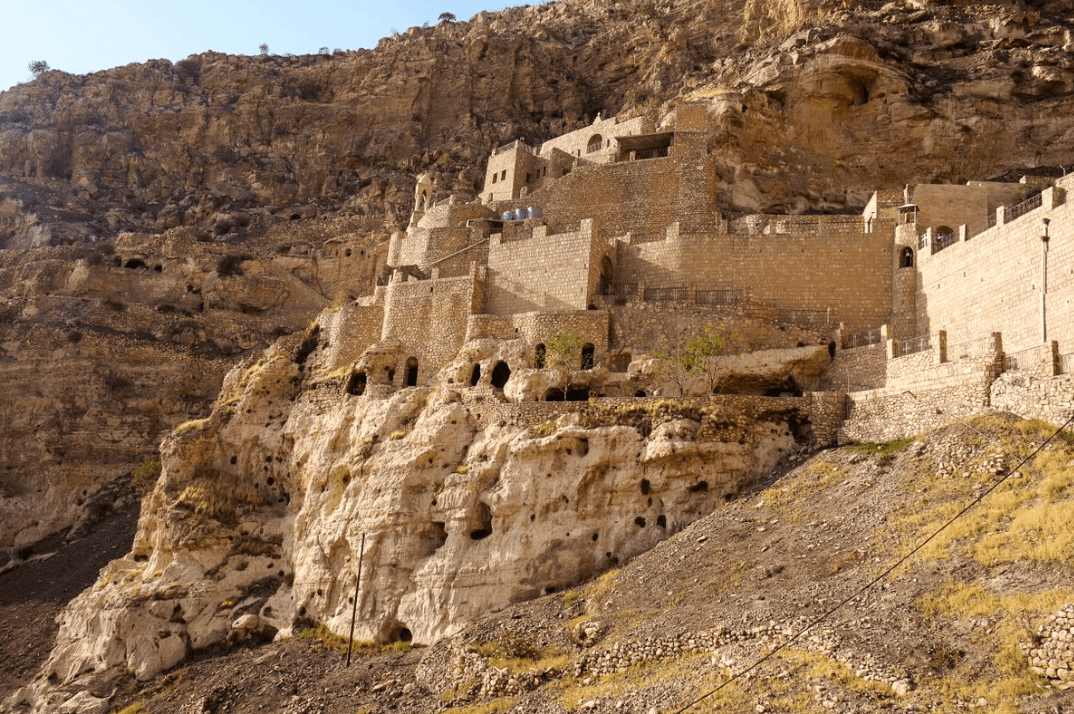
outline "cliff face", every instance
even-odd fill
[[[309,211],[386,214],[398,222],[406,217],[413,175],[431,169],[441,191],[477,191],[484,157],[493,146],[521,137],[537,141],[583,125],[598,113],[650,112],[681,95],[708,100],[721,135],[711,148],[724,160],[722,201],[728,209],[835,209],[862,205],[863,191],[915,182],[984,178],[1020,168],[1066,164],[1074,159],[1069,133],[1062,125],[1074,86],[1069,18],[1060,3],[1004,4],[858,3],[850,10],[835,2],[667,2],[555,2],[421,28],[384,40],[376,50],[301,57],[197,55],[175,64],[160,60],[77,77],[55,71],[0,95],[0,173],[12,179],[0,201],[0,245],[15,247],[105,236],[119,228],[209,225],[218,211],[257,205],[285,209],[301,202]]]

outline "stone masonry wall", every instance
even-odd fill
[[[530,238],[505,242],[501,234],[494,234],[490,239],[488,260],[489,282],[485,313],[502,315],[537,311],[556,312],[587,309],[590,292],[590,276],[593,244],[597,239],[592,221],[583,221],[579,230],[571,233],[547,235],[545,226],[536,226]]]
[[[1042,377],[1021,371],[1005,372],[993,382],[991,389],[991,404],[994,409],[1012,412],[1026,418],[1038,418],[1057,426],[1062,424],[1074,414],[1074,375],[1064,374],[1051,377]]]
[[[394,281],[387,286],[386,293],[382,339],[398,339],[402,347],[396,380],[401,381],[407,359],[412,356],[418,360],[418,384],[425,383],[440,369],[455,357],[464,340],[469,316],[476,312],[475,299],[481,296],[478,275],[430,280]]]
[[[337,311],[321,314],[320,323],[322,341],[327,343],[328,356],[325,361],[325,370],[331,372],[357,360],[366,349],[380,340],[383,325],[384,313],[384,303],[379,301],[373,304],[365,305],[350,303],[345,305]]]
[[[932,255],[928,249],[918,252],[919,288],[917,299],[917,328],[920,335],[946,329],[951,343],[977,339],[995,332],[1002,332],[1005,352],[1011,353],[1038,346],[1044,342],[1041,326],[1041,283],[1044,248],[1041,218],[1049,217],[1047,296],[1048,340],[1059,340],[1060,353],[1074,352],[1074,320],[1069,319],[1074,302],[1074,273],[1069,269],[1074,263],[1074,206],[1069,202],[1051,206],[1056,191],[1045,191],[1043,206],[1006,224],[997,226],[965,241],[960,241]]]
[[[605,359],[608,351],[609,313],[605,310],[586,310],[566,313],[527,313],[503,316],[482,314],[470,316],[467,328],[466,340],[489,338],[502,339],[523,338],[530,352],[539,344],[546,343],[551,336],[561,334],[578,334],[594,346],[594,366],[600,365]]]
[[[969,236],[977,235],[987,228],[987,219],[999,206],[1016,202],[1015,197],[1026,188],[1018,184],[975,181],[967,185],[920,185],[913,188],[912,202],[919,206],[917,221],[922,230],[928,227],[937,228],[945,226],[957,232],[960,225],[967,225]]]
[[[644,287],[683,287],[707,290],[729,290],[748,296],[751,301],[801,309],[832,310],[832,322],[844,322],[850,330],[872,329],[888,321],[890,308],[892,244],[889,224],[878,225],[873,233],[835,234],[842,230],[834,226],[829,230],[820,222],[811,233],[759,234],[734,234],[706,233],[682,235],[669,228],[666,240],[635,244],[619,243],[616,282],[637,284],[640,291]]]
[[[887,354],[886,345],[882,343],[855,348],[838,350],[832,362],[826,371],[820,386],[825,389],[841,389],[849,392],[856,391],[881,389],[885,386],[887,374]]]
[[[996,353],[983,357],[969,357],[936,365],[933,351],[926,351],[886,361],[886,388],[848,393],[847,398],[847,419],[840,431],[840,441],[882,441],[909,436],[945,425],[956,417],[963,418],[983,411],[989,407],[991,384],[1002,368],[1002,353]]]

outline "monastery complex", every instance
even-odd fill
[[[965,185],[914,185],[875,192],[861,215],[750,215],[729,221],[715,208],[716,176],[703,107],[686,103],[656,124],[646,118],[597,118],[592,125],[532,147],[520,140],[492,152],[478,201],[432,200],[434,188],[427,175],[419,178],[409,227],[393,235],[381,284],[345,311],[348,354],[356,362],[348,391],[424,384],[459,357],[461,347],[475,340],[513,341],[520,348],[494,365],[475,362],[472,385],[502,389],[512,373],[539,365],[544,343],[557,334],[573,333],[586,340],[577,361],[588,394],[613,397],[667,395],[640,367],[640,358],[687,340],[709,324],[731,326],[737,353],[825,346],[830,360],[814,383],[755,384],[737,394],[785,396],[812,392],[839,403],[841,438],[888,438],[991,406],[1054,419],[1073,404],[1067,378],[1074,349],[1074,213],[1065,198],[1074,176],[1057,180],[1028,176],[1019,183],[971,182]],[[508,402],[542,401],[544,391],[505,390]]]

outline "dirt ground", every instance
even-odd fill
[[[360,648],[348,669],[338,648],[342,639],[310,635],[273,643],[255,642],[203,651],[171,671],[139,685],[123,671],[102,672],[88,687],[95,696],[111,696],[110,711],[194,714],[271,712],[334,714],[449,711],[459,714],[597,712],[643,714],[673,712],[757,661],[780,640],[754,637],[770,625],[794,629],[829,610],[892,566],[919,538],[923,514],[969,502],[1006,472],[1034,439],[1000,422],[986,438],[958,424],[882,452],[845,448],[822,451],[773,473],[762,483],[627,564],[573,590],[514,605],[473,624],[451,641],[429,646]],[[917,556],[829,616],[781,653],[687,711],[754,712],[1021,711],[1036,714],[1074,712],[1074,690],[1064,691],[1002,659],[1000,654],[1049,612],[1040,597],[1074,585],[1071,562],[1027,558],[987,566],[972,556],[965,538]],[[0,629],[7,651],[0,673],[3,693],[26,681],[45,656],[56,626],[51,621],[64,599],[91,583],[98,563],[122,552],[131,539],[132,514],[120,510],[48,559],[0,575]],[[977,599],[1018,597],[1038,608],[1018,612],[981,606],[969,612],[931,612],[926,603],[957,587],[978,588]],[[482,677],[460,665],[460,650],[518,677],[529,671],[533,683],[504,697],[481,691]],[[663,652],[612,675],[578,670],[597,655],[654,641]],[[669,651],[668,639],[717,630],[742,633],[735,642],[701,653]],[[1074,445],[1056,443],[1054,458],[1074,465]],[[907,692],[895,693],[884,672],[908,682]],[[597,633],[580,645],[576,632],[589,622]],[[1037,476],[1027,470],[1024,480],[1010,487],[1032,489]]]

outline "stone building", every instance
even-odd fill
[[[1063,353],[1074,346],[1072,220],[1064,195],[1068,182],[1027,177],[1019,184],[973,181],[963,186],[923,185],[876,192],[861,215],[750,215],[730,220],[715,208],[716,173],[703,106],[682,103],[658,125],[645,118],[598,118],[589,126],[531,148],[520,140],[495,150],[489,158],[484,186],[476,202],[430,201],[433,187],[428,175],[418,179],[409,228],[392,236],[386,269],[373,294],[349,307],[351,357],[365,353],[362,382],[403,386],[425,383],[454,359],[469,340],[521,340],[524,349],[509,369],[526,367],[549,338],[563,332],[579,333],[587,341],[577,367],[602,367],[625,374],[635,356],[650,354],[711,324],[735,324],[744,351],[823,344],[835,359],[823,381],[826,388],[853,394],[920,383],[885,366],[886,362],[939,346],[985,341],[989,365],[1003,352],[1046,349],[1060,372]],[[949,376],[944,384],[977,380],[977,376]],[[989,385],[1001,369],[987,368]],[[936,365],[950,359],[936,352]]]

